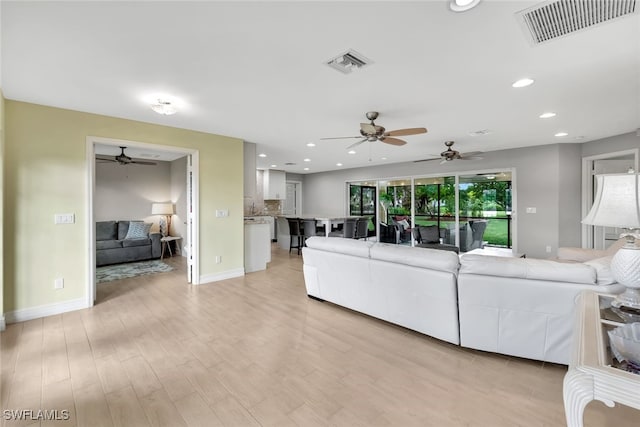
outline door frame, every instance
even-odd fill
[[[299,216],[303,215],[302,210],[302,188],[303,182],[295,180],[285,180],[285,184],[295,184],[295,192],[296,196],[295,205],[296,216]],[[286,186],[285,188],[285,197],[286,195]]]
[[[584,218],[590,210],[593,204],[593,183],[592,174],[594,162],[598,160],[616,159],[623,156],[632,155],[634,158],[634,168],[637,173],[639,171],[640,157],[640,148],[631,149],[588,156],[582,158],[582,187],[581,191],[582,195],[581,218]],[[595,242],[594,235],[594,226],[581,224],[581,240],[583,248],[599,248],[599,242]]]
[[[87,189],[87,199],[86,208],[87,220],[88,250],[86,262],[88,266],[87,272],[86,289],[87,307],[92,307],[96,299],[96,242],[94,202],[96,181],[95,150],[95,144],[143,148],[156,151],[163,151],[183,154],[191,157],[192,184],[191,189],[192,210],[191,247],[188,255],[192,257],[192,284],[198,285],[200,276],[199,265],[199,151],[195,149],[158,144],[93,136],[87,136],[86,141]]]

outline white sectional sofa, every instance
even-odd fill
[[[562,364],[569,363],[575,299],[584,290],[618,294],[624,287],[612,282],[606,263],[597,260],[585,263],[571,263],[548,260],[496,257],[470,254],[459,257],[453,252],[337,238],[311,237],[303,251],[305,285],[309,296],[337,304],[408,328],[445,341],[470,348]]]
[[[414,248],[389,244],[331,237],[312,237],[307,240],[307,247],[303,248],[304,274],[307,292],[309,296],[328,301],[425,334],[455,344],[459,344],[459,335],[456,278],[459,267],[459,257],[453,252],[421,248]]]

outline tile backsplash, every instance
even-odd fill
[[[259,215],[271,215],[273,216],[282,214],[282,200],[262,200],[257,198],[245,197],[244,200],[244,216]]]

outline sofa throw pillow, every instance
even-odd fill
[[[149,232],[152,225],[151,223],[137,222],[131,221],[129,225],[128,231],[125,240],[130,239],[137,239],[148,238]]]

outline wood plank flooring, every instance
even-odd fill
[[[90,309],[9,325],[1,338],[1,400],[3,409],[69,410],[69,419],[56,421],[7,420],[3,411],[2,423],[6,426],[454,426],[565,426],[561,383],[567,367],[465,349],[329,304],[306,298],[300,257],[273,246],[273,259],[267,270],[239,278],[197,286],[186,285],[183,259],[170,258],[174,271],[98,285],[98,304]],[[621,406],[610,409],[595,401],[586,408],[585,426],[640,426],[640,411]]]

